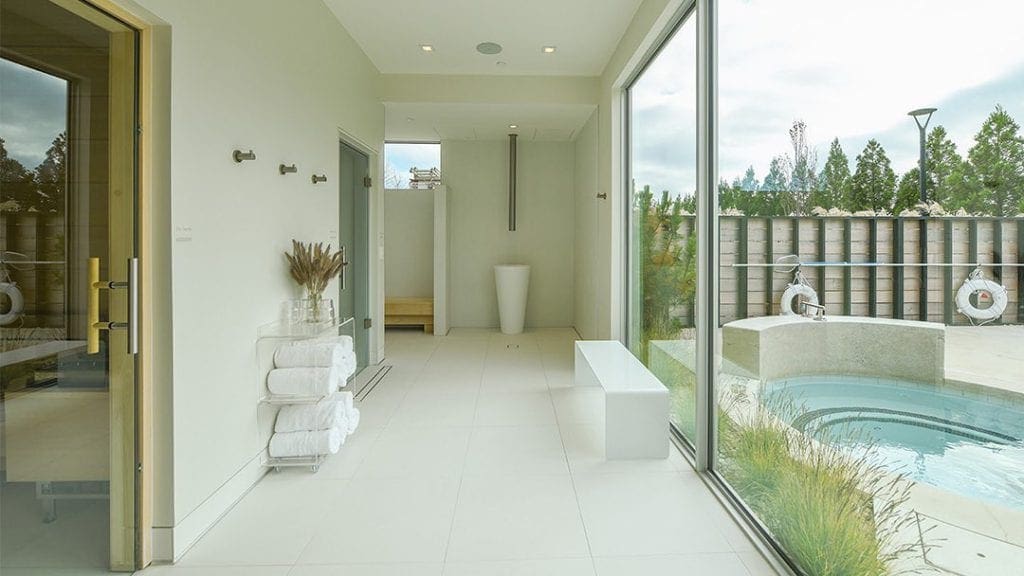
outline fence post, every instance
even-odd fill
[[[946,325],[952,325],[954,320],[953,312],[954,310],[953,284],[954,276],[954,270],[952,266],[947,266],[944,271],[943,320]],[[947,264],[953,261],[953,220],[948,218],[943,221],[943,250],[944,260]]]
[[[919,219],[919,258],[921,266],[919,266],[919,319],[926,322],[929,318],[928,311],[929,296],[928,291],[928,225],[929,219],[926,214]]]
[[[1021,296],[1024,291],[1024,266],[1019,266],[1024,263],[1024,231],[1024,218],[1016,218],[1015,222],[1017,237],[1017,251],[1015,261],[1018,264],[1017,268],[1017,312],[1016,323],[1020,324],[1024,322],[1024,297]]]
[[[852,267],[846,266],[843,270],[843,314],[847,316],[852,315]],[[843,224],[844,228],[844,250],[843,255],[844,261],[848,263],[852,262],[852,218],[846,217]]]
[[[868,304],[870,317],[878,317],[878,300],[877,296],[878,280],[878,268],[875,266],[871,266],[868,271],[869,277]],[[878,219],[873,217],[869,219],[869,239],[868,243],[869,257],[868,255],[869,262],[876,263],[878,259]]]
[[[818,232],[817,236],[818,248],[817,254],[819,262],[825,262],[827,257],[826,246],[827,234],[825,218],[819,217],[818,222]],[[818,268],[817,273],[819,300],[819,304],[826,305],[826,294],[827,292],[825,283],[826,279],[826,268],[822,266]]]
[[[904,268],[896,265],[893,269],[893,318],[898,319],[903,319],[904,315]],[[899,217],[893,218],[893,243],[892,248],[893,262],[901,265],[904,261],[904,219]]]
[[[746,266],[737,268],[737,319],[743,319],[748,317],[748,269]],[[742,264],[748,264],[748,226],[749,220],[747,216],[740,216],[738,220],[737,240],[738,244],[737,263]]]
[[[993,265],[993,276],[998,283],[1002,284],[1003,273],[1003,269],[1001,265],[1003,261],[1002,253],[1003,247],[1002,218],[996,218],[991,221],[993,229],[993,251],[992,255]],[[1002,324],[1002,318],[1001,316],[993,321],[993,324]]]
[[[765,307],[765,315],[769,316],[773,314],[773,298],[774,278],[775,272],[774,268],[769,267],[765,269],[765,291],[764,295]],[[766,246],[766,263],[774,263],[774,234],[773,227],[774,225],[772,217],[766,217],[766,238],[765,242]]]

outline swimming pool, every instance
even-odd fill
[[[991,396],[965,389],[944,388],[902,381],[842,376],[810,376],[768,382],[765,393],[767,405],[777,410],[794,428],[809,434],[828,437],[854,451],[871,445],[882,465],[915,481],[932,485],[941,489],[1009,508],[1024,509],[1024,401],[1014,401],[1008,396]]]

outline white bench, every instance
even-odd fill
[[[574,384],[580,386],[601,386],[605,392],[606,458],[610,460],[650,458],[667,458],[669,451],[668,429],[669,394],[667,389],[635,356],[618,341],[577,341],[575,347]]]

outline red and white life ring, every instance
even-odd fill
[[[793,304],[797,297],[802,297],[804,301],[817,305],[819,302],[817,293],[811,286],[801,283],[793,283],[788,285],[782,296],[780,303],[781,311],[781,315],[785,316],[796,315],[800,312],[793,310]]]
[[[6,296],[10,301],[10,308],[7,312],[0,314],[0,325],[6,325],[10,324],[19,318],[23,310],[24,304],[23,296],[16,284],[9,282],[0,282],[0,293]]]
[[[1006,288],[996,282],[984,278],[979,274],[973,273],[960,287],[956,295],[956,301],[958,312],[973,320],[988,322],[999,318],[1005,310],[1008,302],[1008,292]],[[976,294],[980,296],[986,293],[992,297],[992,304],[986,308],[979,308],[971,302],[971,296]]]

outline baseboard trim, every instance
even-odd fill
[[[176,562],[232,508],[266,473],[268,469],[261,464],[262,455],[256,455],[198,506],[172,527],[153,527],[153,562]]]

